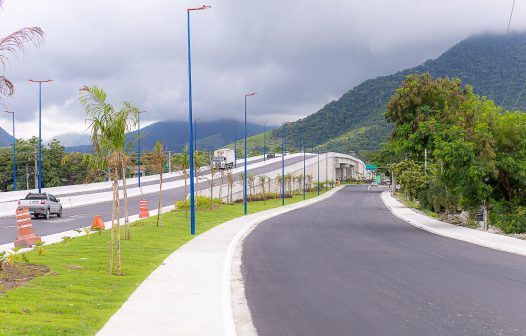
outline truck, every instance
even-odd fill
[[[51,214],[55,214],[58,217],[62,217],[62,206],[60,203],[60,199],[55,198],[53,195],[45,193],[28,193],[25,198],[18,201],[18,209],[27,208],[31,216],[36,218],[41,215],[46,219],[49,219]]]
[[[235,155],[235,153],[233,149],[218,149],[216,150],[215,150],[213,155],[211,164],[213,168],[218,169],[230,169],[234,167]]]

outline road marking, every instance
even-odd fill
[[[12,228],[16,227],[16,225],[11,225],[13,226],[8,226],[2,227],[3,229]]]

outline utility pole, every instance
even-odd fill
[[[26,162],[25,166],[26,180],[26,190],[29,190],[29,175],[28,166]]]

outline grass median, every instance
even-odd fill
[[[26,253],[30,263],[44,265],[50,268],[49,274],[30,280],[25,286],[11,290],[0,296],[0,335],[94,335],[121,306],[146,277],[158,267],[164,259],[195,236],[190,235],[188,220],[182,212],[171,212],[163,215],[164,227],[156,227],[155,217],[132,224],[131,232],[132,240],[122,240],[123,276],[108,275],[108,251],[109,231],[98,233],[66,240],[62,242],[44,247],[44,254],[40,255],[33,251]],[[240,216],[243,212],[243,203],[232,205],[225,205],[213,210],[196,212],[196,232],[200,234],[220,224]],[[249,214],[281,206],[281,199],[253,202],[249,204]],[[290,199],[286,199],[286,205],[303,200],[302,195],[296,195]],[[307,198],[315,197],[317,192],[307,193]]]

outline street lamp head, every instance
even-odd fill
[[[250,93],[245,94],[245,97],[251,96],[255,96],[257,94],[254,92]]]
[[[189,13],[190,11],[203,10],[209,9],[212,7],[209,5],[202,5],[202,6],[194,8],[189,8],[187,9]]]
[[[38,80],[28,79],[29,82],[38,83],[42,83],[51,82],[54,81],[50,79],[44,80]]]
[[[15,112],[9,111],[4,111],[5,113],[14,114],[15,114]]]

